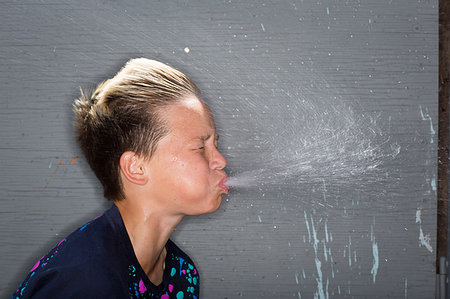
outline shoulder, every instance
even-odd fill
[[[118,246],[114,246],[120,239],[119,235],[109,223],[105,215],[95,218],[77,229],[61,241],[45,256],[40,260],[41,264],[37,266],[44,268],[46,266],[50,268],[54,267],[58,268],[77,269],[84,268],[88,269],[95,268],[97,264],[106,263],[120,253],[118,252]]]
[[[76,230],[57,244],[33,266],[28,275],[11,298],[27,298],[31,296],[38,298],[71,297],[83,297],[87,295],[97,297],[96,294],[102,295],[106,291],[110,294],[117,293],[116,287],[127,290],[127,285],[123,285],[121,273],[126,272],[127,261],[122,252],[121,246],[116,246],[120,241],[120,235],[109,221],[107,215],[108,211],[102,216],[94,219]]]
[[[26,279],[11,298],[107,298],[123,298],[120,295],[126,288],[121,287],[121,282],[118,276],[108,274],[107,271],[92,269],[83,269],[83,267],[75,267],[61,266],[59,267],[50,267],[44,271],[36,272],[32,272],[32,276]]]
[[[93,269],[100,265],[110,265],[118,267],[117,262],[129,257],[124,254],[124,246],[121,245],[125,242],[123,234],[124,227],[120,225],[121,221],[120,215],[116,207],[114,206],[108,210],[101,216],[97,217],[78,228],[54,247],[47,255],[47,259],[54,259],[53,265],[64,266],[79,268]]]

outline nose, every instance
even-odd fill
[[[210,168],[213,169],[217,169],[221,170],[221,169],[225,168],[225,167],[227,163],[225,157],[221,154],[217,148],[214,148],[211,159],[210,160]]]

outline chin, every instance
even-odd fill
[[[222,200],[222,195],[218,195],[220,196],[217,198],[212,202],[211,203],[208,208],[201,212],[194,215],[199,215],[208,214],[216,212],[219,208]]]
[[[218,200],[217,198],[216,204],[210,212],[207,213],[212,213],[216,212],[219,208],[221,204],[222,199],[222,195],[219,195]]]

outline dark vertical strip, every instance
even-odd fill
[[[446,0],[440,0],[439,7],[439,112],[438,135],[438,182],[437,195],[438,199],[437,208],[437,241],[436,264],[436,270],[438,274],[445,272],[445,269],[440,269],[440,257],[447,257],[448,217],[448,158],[449,136],[449,114],[448,110],[449,94],[449,52],[450,32],[449,27],[450,5],[450,1]]]

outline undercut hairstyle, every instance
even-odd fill
[[[125,198],[120,172],[120,156],[127,151],[132,151],[148,160],[157,148],[158,141],[168,133],[169,129],[163,115],[163,109],[169,105],[178,103],[187,97],[194,96],[201,101],[199,88],[183,73],[165,64],[144,58],[137,58],[129,61],[114,77],[99,84],[91,94],[81,91],[81,96],[74,101],[75,120],[74,124],[77,140],[91,168],[103,186],[105,197],[109,200],[117,201]]]

